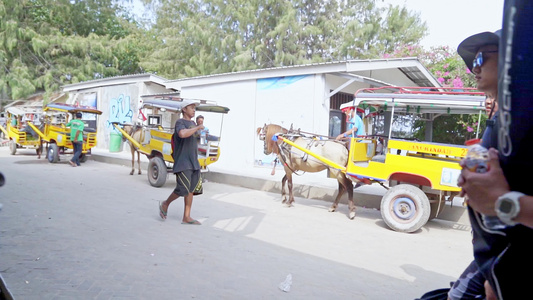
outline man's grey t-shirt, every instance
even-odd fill
[[[198,147],[197,140],[198,132],[186,138],[180,138],[178,132],[183,129],[189,129],[197,126],[192,120],[178,119],[175,124],[174,143],[174,147],[173,156],[174,162],[173,169],[173,173],[177,173],[188,169],[195,170],[199,170],[200,166],[198,160],[198,153],[197,155]]]

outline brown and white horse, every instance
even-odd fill
[[[307,137],[300,134],[296,131],[292,132],[276,124],[265,125],[256,129],[260,139],[264,141],[264,152],[267,156],[272,153],[276,154],[280,162],[283,163],[285,174],[282,180],[282,202],[291,207],[294,201],[293,191],[292,174],[298,171],[311,172],[318,172],[329,169],[331,175],[337,179],[338,183],[338,193],[329,211],[333,212],[337,209],[339,201],[345,191],[348,193],[349,203],[349,218],[354,219],[356,207],[353,200],[353,184],[351,180],[347,178],[343,172],[332,167],[307,154],[302,151],[283,142],[281,140],[273,141],[272,137],[277,133],[285,134],[292,137],[291,140],[296,144],[318,155],[326,158],[342,166],[346,166],[348,161],[348,149],[344,143],[331,140],[316,140],[311,137]],[[288,186],[289,196],[288,201],[285,191],[285,185],[286,181]]]
[[[144,136],[143,127],[139,125],[135,124],[136,125],[125,125],[123,126],[123,130],[136,141],[139,143],[142,143]],[[135,170],[135,153],[137,153],[138,174],[140,175],[142,174],[141,167],[140,157],[140,153],[137,149],[129,140],[124,137],[122,138],[127,141],[130,147],[132,158],[132,169],[129,175],[133,175]]]

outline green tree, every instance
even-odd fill
[[[118,75],[139,70],[138,64],[137,45],[140,40],[133,37],[137,27],[126,13],[121,14],[121,7],[114,0],[87,0],[83,1],[67,0],[5,0],[0,2],[0,90],[3,98],[20,99],[39,91],[44,91],[47,95],[58,90],[61,85],[97,78]]]
[[[418,16],[398,7],[377,8],[375,0],[320,1],[300,0],[210,0],[206,1],[194,0],[173,1],[169,0],[160,0],[155,3],[151,3],[156,19],[150,35],[155,37],[152,44],[153,52],[141,60],[143,68],[171,78],[294,65],[315,62],[374,57],[403,43],[418,42],[426,32],[426,25],[420,22]]]
[[[408,45],[417,44],[427,33],[427,25],[421,21],[418,14],[410,12],[405,8],[390,5],[385,8],[379,8],[374,1],[348,0],[342,4],[341,8],[342,12],[342,21],[341,26],[342,30],[340,40],[340,46],[337,52],[334,56],[337,59],[350,59],[373,58],[379,57],[387,53],[392,53],[397,49],[401,49],[403,45]]]
[[[443,87],[456,88],[461,91],[464,88],[471,88],[475,87],[475,79],[473,74],[469,71],[461,57],[453,50],[446,46],[436,47],[426,50],[417,45],[410,45],[397,48],[394,52],[384,55],[384,58],[399,57],[418,57],[421,62],[432,74],[435,78]],[[461,144],[470,139],[476,138],[476,133],[479,124],[479,132],[483,132],[485,125],[486,115],[482,114],[480,123],[479,115],[445,115],[435,118],[433,125],[433,141],[438,142],[456,144]],[[417,119],[414,121],[413,134],[418,139],[423,139],[425,130],[425,122]]]

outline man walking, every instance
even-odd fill
[[[82,152],[83,142],[83,131],[85,126],[82,120],[81,121],[82,116],[82,112],[77,112],[74,119],[67,123],[65,126],[71,128],[70,137],[71,141],[73,145],[73,150],[74,154],[72,159],[69,162],[72,167],[80,166],[80,162],[79,158]]]
[[[174,133],[172,137],[174,146],[172,155],[174,160],[173,171],[176,177],[176,187],[166,200],[159,204],[160,217],[164,220],[166,219],[169,205],[180,196],[184,196],[184,212],[182,220],[182,224],[202,225],[201,223],[190,216],[193,198],[193,192],[201,179],[200,176],[200,166],[198,160],[197,138],[199,133],[205,127],[202,125],[196,125],[193,120],[198,103],[188,101],[182,109],[182,118],[176,121]]]

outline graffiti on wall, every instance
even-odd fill
[[[131,106],[131,97],[123,94],[115,98],[111,98],[109,105],[109,117],[107,123],[107,130],[117,131],[112,124],[112,123],[116,122],[122,124],[133,124],[132,119],[133,121],[133,110]]]

